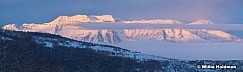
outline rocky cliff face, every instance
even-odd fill
[[[113,30],[78,30],[81,31],[77,33],[77,32],[70,37],[68,38],[70,38],[81,41],[92,42],[107,43],[117,43],[121,42],[121,38],[119,34],[117,34],[119,33]]]

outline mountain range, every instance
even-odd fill
[[[111,23],[116,24],[117,22],[120,23],[111,15],[104,15],[98,16],[90,15],[92,16],[82,15],[77,15],[73,16],[60,16],[54,20],[48,23],[40,24],[24,24],[20,26],[14,24],[10,24],[2,27],[4,28],[2,29],[11,30],[22,31],[37,32],[41,32],[46,33],[55,34],[81,41],[91,42],[108,43],[118,43],[125,40],[139,40],[143,39],[156,40],[162,41],[181,42],[237,42],[241,41],[241,39],[237,37],[227,33],[223,31],[216,30],[200,29],[181,29],[177,28],[159,29],[143,29],[139,28],[131,29],[116,30],[104,29],[88,29],[80,25],[84,24],[97,23],[103,23],[101,24]],[[182,22],[176,20],[168,19],[166,20],[158,19],[156,20],[137,20],[127,21],[121,20],[120,22],[124,23],[125,24],[144,24],[142,23],[149,24],[182,24]],[[201,19],[191,23],[189,24],[212,24],[212,21],[204,19]]]
[[[108,22],[109,23],[115,23],[116,21],[117,20],[112,17],[112,15],[104,15],[98,16],[90,15],[92,16],[82,15],[76,15],[74,16],[60,16],[54,20],[48,23],[40,24],[23,24],[22,26],[18,26],[14,24],[10,24],[3,27],[3,29],[9,30],[24,31],[37,32],[41,32],[60,35],[73,39],[81,41],[91,42],[112,43],[118,43],[124,40],[125,40],[148,39],[164,41],[181,42],[188,42],[192,41],[197,42],[226,42],[233,41],[238,42],[236,41],[241,41],[241,39],[235,36],[229,34],[225,32],[217,30],[197,29],[193,30],[187,29],[179,29],[175,28],[165,29],[134,29],[114,30],[105,29],[99,30],[91,30],[78,25],[82,24],[86,24],[90,22],[100,23],[104,24]],[[176,20],[164,20],[158,19],[156,20],[144,20],[124,21],[120,21],[126,24],[134,23],[161,24],[179,24],[183,23]],[[190,23],[191,24],[212,24],[211,20],[201,19],[200,20]]]
[[[60,24],[58,25],[63,24],[70,24],[87,23],[89,22],[94,23],[105,23],[110,22],[114,23],[115,22],[119,22],[127,24],[213,24],[213,22],[211,20],[207,19],[200,19],[195,21],[191,23],[184,23],[180,21],[173,19],[157,19],[141,20],[124,20],[117,18],[115,18],[111,15],[97,15],[99,16],[93,15],[83,15],[77,14],[79,15],[69,16],[60,16],[58,17],[54,20],[48,23],[43,23],[46,24],[54,24],[52,25]]]
[[[242,59],[241,49],[243,41],[241,35],[239,35],[242,31],[230,31],[224,30],[225,28],[232,29],[240,30],[241,25],[235,25],[209,24],[195,24],[199,22],[198,21],[194,24],[166,24],[160,23],[162,24],[146,23],[124,23],[123,24],[124,20],[116,19],[109,15],[94,16],[94,15],[77,15],[73,16],[61,16],[50,22],[41,24],[23,24],[21,25],[11,24],[1,27],[6,30],[10,30],[28,32],[36,32],[53,34],[80,41],[89,42],[99,44],[114,45],[112,46],[122,47],[127,49],[141,52],[152,55],[168,57],[169,58],[174,58],[190,60],[208,59],[215,60],[229,60]],[[211,22],[204,19],[199,21]],[[140,21],[144,21],[146,22],[145,19]],[[212,28],[206,28],[210,26]],[[222,29],[216,29],[220,27]],[[222,55],[226,53],[228,55]],[[134,21],[139,21],[138,19]],[[135,20],[131,20],[129,21],[133,21]],[[177,51],[177,53],[173,52]]]

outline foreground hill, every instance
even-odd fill
[[[243,70],[242,68],[243,62],[238,60],[224,61],[197,60],[193,61],[187,61],[167,58],[154,56],[128,50],[117,47],[90,43],[77,41],[66,38],[56,35],[46,34],[42,33],[26,32],[20,32],[4,30],[0,30],[0,62],[1,63],[0,68],[1,72],[10,72],[14,71],[23,72],[41,72],[45,71],[50,72],[71,72],[75,71],[82,72],[146,72],[179,72],[177,71],[184,72],[207,71],[220,71],[218,72],[227,71],[233,71],[238,72]],[[203,69],[197,68],[197,65],[207,65],[205,64],[216,65],[233,65],[237,68],[229,69],[230,68],[224,69]]]

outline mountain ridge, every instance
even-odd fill
[[[134,24],[213,24],[213,22],[211,20],[207,19],[200,19],[191,23],[185,23],[175,19],[150,19],[134,20],[124,20],[117,18],[115,18],[111,15],[90,15],[76,14],[78,15],[68,16],[60,16],[50,22],[44,23],[43,24],[59,25],[60,24],[75,24],[92,23],[117,23]]]

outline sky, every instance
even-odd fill
[[[16,24],[31,23],[44,23],[49,22],[53,20],[59,16],[70,16],[78,14],[95,15],[111,14],[113,17],[118,18],[125,20],[154,19],[174,19],[179,20],[183,22],[191,22],[195,20],[203,18],[206,19],[210,19],[216,23],[242,24],[243,24],[243,0],[0,0],[0,24],[8,24],[12,23]]]

